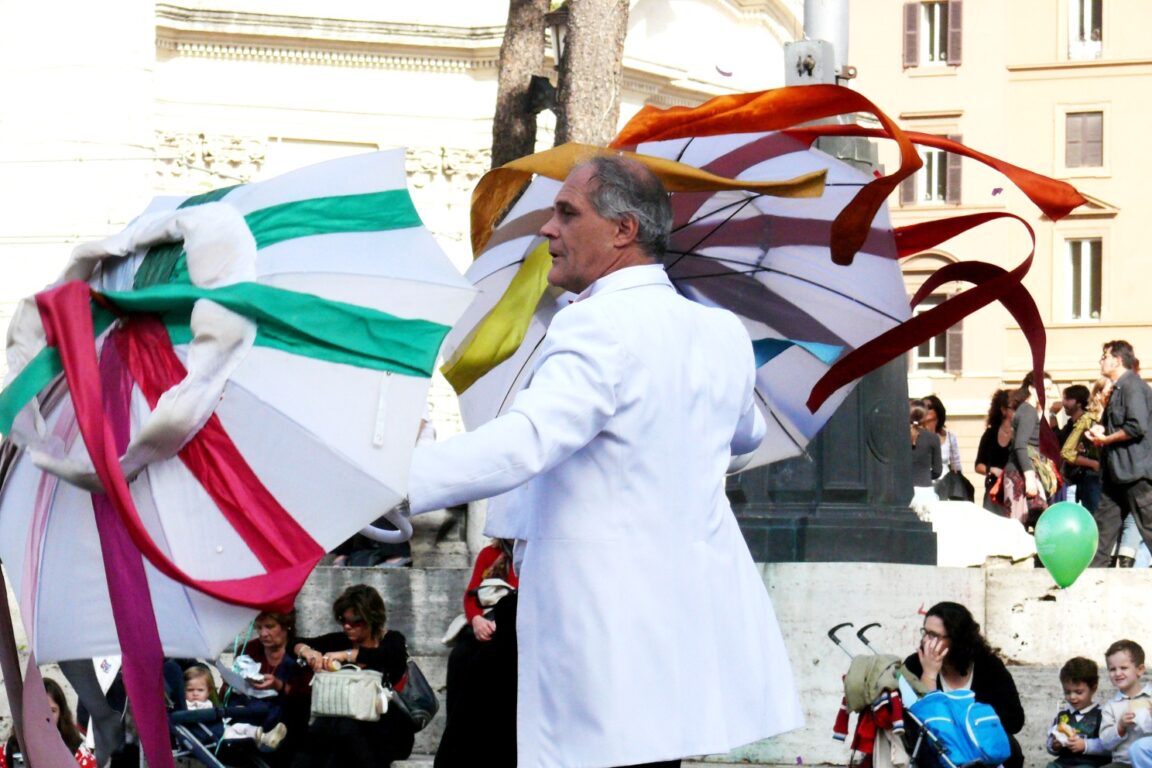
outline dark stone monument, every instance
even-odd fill
[[[936,537],[930,524],[920,521],[908,505],[912,496],[907,400],[906,358],[898,358],[863,378],[809,447],[807,455],[786,460],[729,478],[728,495],[755,562],[885,562],[935,565],[937,556]]]

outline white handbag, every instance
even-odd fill
[[[378,721],[383,713],[387,711],[387,701],[381,672],[361,669],[354,665],[347,665],[336,671],[315,673],[312,682],[311,715],[316,716],[347,717],[363,721]]]

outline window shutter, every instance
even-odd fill
[[[946,188],[945,193],[946,203],[950,204],[959,205],[962,199],[961,190],[961,155],[949,151],[946,161]],[[961,135],[948,135],[947,139],[960,143]]]
[[[903,20],[904,24],[903,33],[904,46],[903,53],[903,66],[907,68],[919,66],[919,42],[920,2],[906,2],[903,8]]]
[[[1103,134],[1103,112],[1084,113],[1083,132],[1083,154],[1082,158],[1084,166],[1095,167],[1103,167],[1103,154],[1102,150]]]
[[[962,320],[958,322],[946,331],[945,354],[945,370],[949,373],[958,374],[962,373],[963,359],[963,335]]]
[[[916,178],[917,174],[923,171],[918,171],[900,182],[900,206],[910,206],[916,204]]]
[[[948,20],[947,65],[960,65],[962,49],[962,0],[948,0]]]

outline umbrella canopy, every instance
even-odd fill
[[[657,157],[733,181],[724,188],[672,192],[673,225],[664,265],[675,287],[696,302],[728,308],[742,318],[756,350],[758,402],[771,431],[749,464],[760,465],[801,453],[851,389],[844,387],[812,414],[804,404],[810,390],[839,356],[901,323],[910,313],[886,209],[880,210],[860,251],[849,265],[835,265],[829,255],[832,221],[872,178],[784,133],[761,132],[647,142],[634,147],[639,159],[648,162]],[[466,350],[476,339],[476,327],[490,321],[499,302],[517,289],[516,279],[526,261],[548,259],[546,240],[539,235],[561,181],[537,175],[494,232],[467,274],[481,294],[446,341],[446,351]],[[526,327],[523,344],[508,358],[461,392],[461,408],[470,429],[504,411],[521,385],[553,315],[575,297],[547,288]],[[800,180],[822,181],[819,198],[800,190]],[[780,188],[756,187],[763,182],[797,182]]]
[[[100,303],[122,318],[98,338],[105,393],[117,376],[128,376],[128,438],[134,438],[162,410],[165,393],[178,402],[176,422],[208,392],[207,423],[246,467],[238,485],[256,484],[281,512],[267,520],[227,497],[232,491],[216,482],[232,460],[196,464],[179,433],[176,455],[157,453],[155,440],[137,451],[148,459],[129,488],[140,524],[128,523],[133,542],[145,553],[145,574],[165,655],[216,657],[260,603],[291,602],[292,587],[252,589],[246,605],[234,605],[232,583],[281,574],[291,582],[305,578],[316,556],[347,538],[405,497],[406,472],[439,342],[474,295],[422,225],[406,191],[402,149],[327,162],[266,181],[188,199],[160,198],[123,234],[78,250],[66,276],[87,273]],[[86,490],[42,471],[30,458],[39,451],[44,463],[90,464],[69,379],[33,375],[55,351],[34,349],[39,317],[32,316],[12,335],[24,343],[23,368],[10,374],[6,456],[0,493],[0,553],[19,598],[32,650],[40,662],[120,653],[92,498]],[[253,243],[218,242],[231,211]],[[20,389],[41,395],[26,405],[9,396]],[[175,356],[149,354],[170,339]],[[158,370],[175,360],[187,373]],[[196,239],[202,222],[213,237]],[[53,381],[44,391],[31,382]],[[160,320],[135,320],[151,312]],[[240,254],[221,261],[221,251]]]
[[[695,108],[641,109],[612,144],[615,151],[629,151],[661,177],[672,196],[675,223],[664,263],[675,286],[690,299],[729,308],[745,321],[759,364],[757,393],[771,433],[745,466],[753,467],[798,454],[819,430],[861,376],[944,331],[981,307],[998,300],[1012,313],[1028,339],[1036,372],[1043,369],[1044,328],[1034,302],[1021,283],[1032,263],[1032,253],[1012,270],[981,262],[961,262],[942,268],[925,282],[921,294],[949,281],[970,282],[973,287],[914,317],[908,315],[923,296],[906,298],[897,261],[1001,217],[1016,220],[1036,239],[1026,221],[1006,211],[942,217],[891,230],[885,199],[922,164],[914,145],[933,146],[978,161],[1006,175],[1049,219],[1058,220],[1086,201],[1073,187],[940,137],[904,131],[863,95],[839,86],[816,85],[718,97]],[[553,315],[573,298],[547,287],[548,246],[538,235],[560,183],[578,161],[604,149],[568,145],[507,164],[485,175],[473,196],[472,238],[477,260],[468,273],[481,295],[446,342],[450,355],[443,371],[460,395],[465,421],[471,428],[504,411],[525,380],[532,358]],[[865,137],[892,140],[899,148],[900,166],[890,175],[861,173],[809,147],[821,136]],[[871,113],[880,128],[866,128],[825,118],[853,113]]]

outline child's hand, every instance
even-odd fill
[[[1065,748],[1074,753],[1083,753],[1086,748],[1085,740],[1078,735],[1068,737],[1068,741]]]
[[[1120,736],[1124,736],[1129,728],[1135,723],[1136,717],[1136,713],[1131,711],[1126,711],[1119,719],[1117,723],[1117,732]]]

